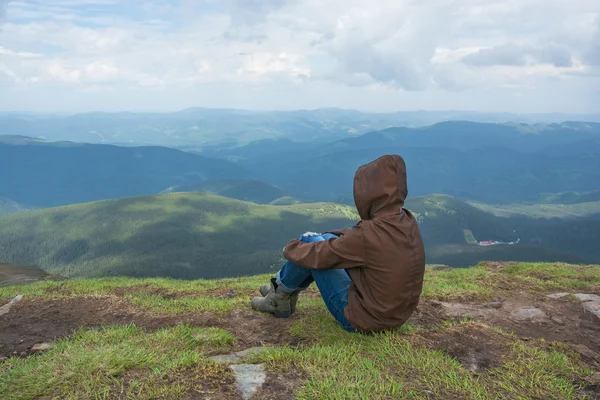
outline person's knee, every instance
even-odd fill
[[[299,239],[302,242],[306,242],[310,243],[323,241],[325,240],[322,235],[317,233],[308,232],[306,233],[301,235]]]

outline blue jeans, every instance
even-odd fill
[[[338,269],[314,270],[304,268],[289,261],[288,260],[277,274],[276,281],[280,284],[283,291],[290,293],[298,289],[303,290],[307,288],[315,281],[328,310],[346,331],[357,332],[347,320],[344,314],[344,310],[348,302],[348,290],[352,281],[345,269]],[[315,242],[324,241],[338,236],[331,234],[325,234],[313,236],[303,236],[299,239],[304,242]]]

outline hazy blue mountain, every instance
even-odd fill
[[[55,206],[97,200],[158,193],[168,187],[193,182],[215,179],[248,177],[248,173],[239,166],[223,160],[215,160],[198,155],[163,147],[120,147],[109,145],[80,144],[67,142],[53,143],[49,142],[27,141],[20,139],[18,144],[0,143],[0,197],[8,198],[15,202],[37,206]]]
[[[349,150],[314,156],[309,153],[288,153],[275,157],[266,157],[256,160],[248,160],[241,164],[256,173],[262,179],[278,186],[299,199],[329,201],[352,202],[352,182],[354,173],[358,167],[384,154],[394,153],[403,156],[407,164],[410,193],[414,195],[423,195],[435,193],[445,193],[461,198],[493,203],[511,203],[537,200],[542,193],[600,190],[600,153],[589,156],[549,156],[520,152],[507,148],[488,148],[466,151],[433,147],[406,147],[397,145],[384,147]]]
[[[510,123],[551,124],[569,120],[590,121],[585,124],[600,122],[600,115],[537,114],[523,115],[504,113],[481,113],[466,111],[417,111],[386,113],[369,113],[331,108],[311,110],[258,112],[254,111],[223,109],[190,108],[179,112],[163,113],[90,113],[71,115],[0,113],[0,134],[29,136],[51,140],[67,140],[76,142],[150,145],[162,145],[171,147],[216,145],[226,143],[246,144],[256,140],[288,138],[297,142],[330,141],[393,127],[421,127],[444,121],[468,121],[495,123]]]
[[[9,172],[0,177],[0,195],[20,203],[42,206],[67,204],[134,195],[159,193],[169,188],[178,191],[206,191],[239,199],[267,203],[286,195],[302,201],[331,201],[352,203],[352,181],[355,170],[360,166],[384,154],[393,153],[402,155],[407,161],[410,191],[414,195],[445,193],[465,199],[495,204],[506,203],[535,202],[542,198],[561,193],[584,193],[600,190],[600,123],[569,122],[557,124],[488,124],[460,121],[453,121],[420,128],[393,128],[342,139],[334,138],[323,144],[322,139],[299,143],[286,138],[264,139],[241,146],[231,141],[218,145],[200,147],[185,145],[186,152],[160,147],[118,147],[106,145],[84,145],[72,142],[51,142],[19,136],[0,136],[0,164]],[[255,181],[222,182],[218,180],[250,178]],[[220,114],[213,110],[214,115],[228,116],[230,111],[222,110]],[[239,112],[240,117],[253,116],[251,112]],[[187,110],[184,114],[195,115],[196,110]],[[286,114],[303,116],[302,112],[291,112]],[[266,185],[260,189],[257,180]]]

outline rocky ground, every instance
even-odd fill
[[[248,303],[266,276],[214,281],[195,281],[108,279],[43,282],[0,289],[0,340],[0,399],[55,398],[180,398],[187,399],[388,398],[433,399],[600,398],[600,267],[551,264],[487,263],[471,269],[453,270],[438,267],[428,272],[421,304],[407,325],[395,331],[374,335],[350,334],[340,329],[326,311],[314,289],[301,296],[298,312],[292,318],[281,320],[253,312]]]

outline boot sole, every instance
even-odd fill
[[[291,316],[291,312],[284,312],[279,311],[271,313],[277,318],[287,318]]]

